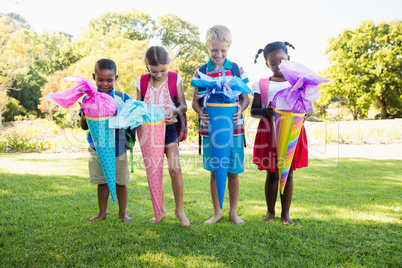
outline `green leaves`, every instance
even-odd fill
[[[96,61],[102,58],[110,58],[116,62],[119,77],[115,88],[135,97],[136,93],[135,82],[145,71],[144,56],[151,42],[165,46],[173,58],[170,69],[179,73],[183,79],[183,84],[187,98],[191,98],[190,82],[196,68],[207,60],[208,54],[204,44],[200,40],[198,27],[174,15],[161,16],[155,20],[151,18],[149,14],[134,9],[126,12],[108,12],[90,21],[86,29],[82,31],[80,36],[75,39],[67,33],[47,32],[39,35],[31,29],[24,19],[17,14],[0,15],[0,97],[0,104],[3,112],[12,99],[16,99],[25,110],[21,109],[22,115],[32,112],[36,114],[40,112],[48,114],[51,120],[54,112],[67,113],[64,109],[54,107],[45,97],[47,93],[61,91],[68,87],[61,79],[70,75],[79,75],[91,79]],[[13,115],[2,114],[9,120],[13,120]],[[11,87],[18,90],[9,91]]]
[[[397,97],[402,94],[402,65],[400,59],[402,52],[402,21],[382,22],[376,25],[373,21],[363,21],[359,28],[352,30],[346,30],[337,37],[329,39],[329,44],[326,52],[332,65],[322,72],[327,76],[332,78],[334,82],[325,84],[321,100],[321,104],[326,104],[329,98],[328,95],[334,97],[336,96],[346,100],[347,104],[353,115],[354,119],[366,117],[369,106],[376,100],[379,104],[381,108],[381,117],[386,119],[391,111],[402,109],[402,99]]]

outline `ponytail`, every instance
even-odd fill
[[[254,63],[256,64],[257,63],[257,59],[260,53],[261,54],[263,51],[263,49],[259,49],[256,55],[255,56]]]
[[[285,41],[284,43],[285,45],[291,47],[294,51],[295,49],[295,47],[290,43]]]

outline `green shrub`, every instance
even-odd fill
[[[36,141],[35,142],[35,146],[34,148],[38,153],[42,151],[48,144],[48,142],[44,140],[38,140]]]
[[[7,104],[3,113],[2,114],[3,118],[4,116],[4,121],[8,122],[14,120],[15,116],[24,115],[28,112],[27,111],[22,105],[21,106],[19,101],[15,99],[10,97],[9,100],[8,104]]]
[[[12,129],[8,131],[7,131],[4,136],[7,141],[10,148],[13,149],[18,149],[19,147],[20,136],[18,132],[16,130]]]
[[[0,141],[0,151],[3,153],[5,153],[7,149],[8,145],[6,141]]]
[[[199,126],[198,119],[198,115],[193,108],[189,108],[186,113],[187,117],[188,130],[188,134],[187,141],[191,143],[194,142],[194,143],[198,143],[198,137],[199,129],[198,131]]]

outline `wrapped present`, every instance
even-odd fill
[[[100,162],[113,202],[116,203],[116,172],[115,149],[115,130],[108,127],[109,119],[113,117],[118,110],[118,106],[114,98],[101,92],[97,92],[97,89],[91,80],[78,76],[74,76],[63,79],[66,82],[73,82],[77,84],[64,91],[47,94],[47,98],[64,108],[68,108],[75,104],[82,96],[86,94],[86,98],[82,101],[82,106],[95,147],[97,153],[99,157]]]
[[[156,105],[149,105],[149,113],[143,115],[144,122],[137,128],[137,134],[142,154],[148,182],[153,208],[156,221],[159,224],[161,217],[161,212],[163,184],[163,167],[165,144],[165,116],[162,108]]]
[[[237,97],[242,94],[251,94],[252,92],[244,82],[243,80],[235,76],[229,79],[223,78],[223,80],[216,80],[199,72],[200,79],[192,82],[197,88],[205,88],[205,90],[198,92],[197,98],[204,98],[203,105],[205,108],[205,112],[210,118],[208,128],[209,138],[213,158],[211,162],[214,168],[216,182],[220,205],[222,209],[226,185],[227,177],[230,161],[231,149],[233,142],[234,125],[233,118],[238,109]]]
[[[272,103],[275,113],[275,125],[276,143],[278,162],[278,170],[280,181],[280,188],[281,194],[283,194],[296,147],[301,129],[304,121],[305,113],[312,108],[311,102],[317,100],[319,96],[318,91],[318,85],[331,80],[317,76],[312,70],[299,63],[291,61],[282,61],[279,68],[284,76],[291,86],[277,92],[274,97]]]

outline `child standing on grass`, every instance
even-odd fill
[[[226,26],[220,25],[216,25],[207,30],[206,41],[206,45],[209,52],[210,59],[206,64],[198,68],[193,76],[193,80],[198,80],[200,72],[217,80],[221,80],[226,76],[228,80],[234,76],[239,76],[246,84],[249,81],[243,69],[233,62],[228,60],[227,56],[232,40],[231,32]],[[228,174],[228,181],[229,201],[230,205],[229,212],[229,219],[239,226],[245,222],[237,216],[237,207],[239,192],[239,174],[244,171],[244,133],[242,112],[246,109],[249,103],[249,99],[247,94],[241,94],[241,98],[237,100],[239,104],[238,111],[233,118],[235,125],[233,143]],[[214,211],[213,217],[203,223],[206,224],[213,224],[219,221],[222,217],[216,183],[213,162],[212,150],[209,144],[208,125],[210,117],[204,113],[204,108],[202,108],[197,97],[199,89],[192,83],[194,89],[192,105],[193,109],[200,115],[200,133],[202,136],[203,160],[204,169],[210,171],[210,188]]]
[[[274,220],[275,216],[275,206],[278,190],[278,184],[279,180],[277,162],[276,145],[274,127],[272,118],[274,114],[271,102],[277,92],[290,86],[290,84],[285,78],[278,67],[282,60],[290,60],[288,53],[287,46],[294,48],[289,42],[274,42],[266,45],[264,49],[259,49],[255,58],[255,64],[260,53],[263,52],[267,67],[274,73],[271,77],[260,79],[260,81],[253,84],[252,88],[254,95],[251,111],[251,115],[256,118],[261,118],[255,139],[253,157],[253,163],[257,165],[259,170],[267,170],[265,186],[265,194],[267,206],[267,213],[263,220],[270,222]],[[288,225],[293,223],[290,218],[289,213],[293,191],[293,171],[297,168],[308,167],[308,155],[307,138],[304,126],[302,127],[287,180],[283,195],[280,196],[281,200],[282,210],[281,217],[283,224]],[[313,111],[311,110],[306,113],[305,118],[309,117]]]
[[[168,83],[169,75],[168,67],[170,63],[170,56],[166,49],[160,46],[152,46],[146,51],[145,58],[145,63],[149,72],[149,77],[147,82],[145,88],[141,88],[141,79],[137,80],[135,85],[137,90],[137,100],[143,100],[147,105],[154,104],[158,105],[164,109],[166,115],[165,119],[166,125],[165,148],[165,153],[167,158],[169,173],[171,180],[175,202],[175,215],[179,220],[182,227],[187,227],[191,224],[184,213],[183,206],[183,180],[178,145],[178,140],[175,125],[177,121],[177,116],[186,112],[187,108],[185,98],[182,82],[182,78],[177,74],[176,86],[179,105],[178,107],[174,104],[170,95]],[[162,187],[161,219],[166,217],[166,212],[164,198],[164,191]],[[148,222],[156,223],[156,218],[151,218]],[[145,95],[142,93],[146,91]],[[142,77],[148,77],[144,75]]]
[[[127,151],[126,140],[124,129],[115,129],[115,145],[116,167],[116,191],[119,208],[119,218],[124,222],[133,220],[127,215],[126,210],[128,191],[127,185],[130,180],[130,176],[128,168],[128,162],[126,152]],[[89,221],[93,221],[105,219],[107,215],[107,207],[109,195],[109,190],[95,147],[90,131],[88,132],[87,137],[89,144],[88,150],[90,154],[89,159],[89,166],[90,182],[98,185],[97,191],[99,210],[99,214],[87,220]],[[118,78],[116,65],[115,62],[109,59],[101,59],[96,62],[93,75],[98,91],[109,95],[115,98],[115,99],[120,98],[125,102],[126,100],[131,99],[127,94],[114,90],[114,85]],[[83,109],[81,107],[80,116],[80,125],[83,130],[88,130],[88,126]]]

